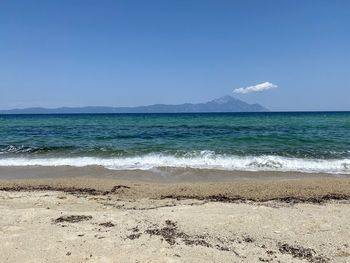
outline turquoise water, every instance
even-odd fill
[[[350,112],[320,112],[318,113],[238,113],[216,114],[163,114],[77,115],[0,115],[0,166],[29,165],[71,165],[75,166],[100,165],[110,169],[151,169],[157,167],[186,167],[208,169],[243,170],[269,170],[344,173],[350,173]]]

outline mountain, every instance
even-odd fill
[[[269,110],[258,104],[250,104],[230,96],[226,96],[204,103],[193,104],[191,103],[187,103],[176,105],[156,104],[147,106],[129,107],[96,107],[92,106],[86,107],[64,107],[52,109],[44,108],[28,108],[24,109],[0,110],[0,114],[60,114],[73,113],[77,114],[98,113],[194,113],[217,112],[263,112]]]

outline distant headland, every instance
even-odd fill
[[[117,113],[207,113],[230,112],[264,112],[269,110],[259,104],[249,104],[243,101],[227,95],[217,99],[208,102],[195,104],[191,103],[187,103],[175,105],[157,104],[145,106],[129,107],[112,107],[98,106],[76,107],[45,108],[39,108],[41,107],[18,109],[0,110],[0,114],[72,114]]]

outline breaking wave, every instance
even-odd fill
[[[0,159],[0,166],[73,166],[77,167],[92,166],[101,166],[113,170],[149,170],[155,168],[169,167],[178,168],[211,169],[234,171],[271,171],[321,173],[346,174],[350,174],[350,159],[312,159],[292,158],[280,156],[265,155],[261,156],[239,156],[219,155],[212,152],[205,151],[195,155],[189,155],[179,156],[159,154],[150,154],[141,156],[112,158],[90,157],[77,157],[37,158],[20,157],[10,158],[4,158]]]

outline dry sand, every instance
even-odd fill
[[[165,183],[76,177],[78,178],[2,180],[0,184],[0,262],[350,262],[350,180],[346,178],[325,177],[314,179],[273,180],[187,183]]]

